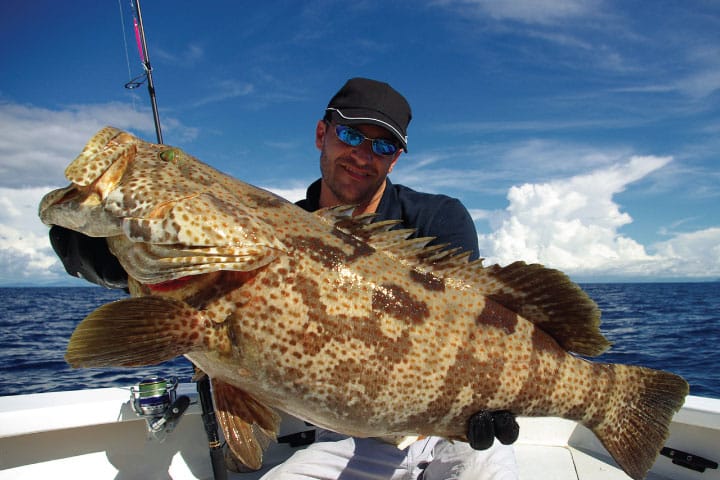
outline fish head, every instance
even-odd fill
[[[264,214],[266,209],[287,207],[289,202],[272,194],[229,177],[176,148],[144,141],[130,134],[108,126],[94,136],[80,154],[64,171],[71,183],[68,187],[52,191],[42,199],[39,209],[40,218],[45,224],[61,226],[90,236],[107,238],[110,249],[131,277],[143,284],[155,283],[222,270],[249,271],[269,263],[282,246],[278,241],[271,215]]]

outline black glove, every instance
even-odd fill
[[[127,289],[127,274],[115,256],[110,253],[105,238],[94,238],[53,224],[50,230],[50,243],[69,274],[108,288]]]
[[[480,411],[471,416],[468,423],[468,441],[471,447],[476,450],[484,450],[490,448],[496,437],[503,445],[509,445],[515,442],[519,435],[519,426],[516,421],[514,414],[508,411]]]

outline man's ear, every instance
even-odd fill
[[[324,120],[320,120],[317,124],[316,129],[316,139],[315,137],[316,147],[320,150],[322,150],[324,142],[324,138],[327,131],[327,124]]]
[[[399,150],[391,162],[388,169],[388,174],[391,173],[399,158],[402,153],[402,150]]]

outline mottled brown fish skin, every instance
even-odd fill
[[[175,148],[147,143],[109,127],[99,132],[65,172],[74,185],[48,194],[39,206],[42,221],[105,238],[129,275],[132,298],[98,308],[79,325],[71,339],[66,357],[73,366],[142,365],[185,354],[217,383],[219,392],[230,392],[220,400],[223,420],[252,437],[256,425],[271,438],[277,423],[262,405],[279,408],[323,427],[358,436],[435,435],[464,441],[469,416],[481,410],[509,410],[518,415],[555,416],[578,420],[593,430],[619,463],[634,478],[643,478],[663,443],[669,423],[687,393],[687,383],[676,375],[638,367],[592,363],[568,352],[595,356],[610,346],[598,329],[600,313],[593,301],[560,272],[520,262],[504,267],[468,263],[466,257],[424,247],[426,240],[405,241],[408,232],[389,230],[392,224],[376,224],[342,215],[342,208],[310,214],[272,194],[226,176]],[[241,440],[230,446],[257,466],[262,453],[244,451]],[[242,406],[230,398],[248,395]]]
[[[410,276],[399,282],[391,259],[362,256],[349,260],[357,251],[337,243],[323,247],[343,256],[345,266],[353,265],[353,276],[329,275],[318,263],[304,261],[305,252],[291,252],[286,259],[265,268],[234,294],[243,307],[228,320],[234,339],[234,354],[254,376],[260,384],[272,384],[277,398],[267,400],[320,425],[337,428],[338,423],[357,436],[418,433],[464,439],[467,418],[478,410],[507,408],[519,414],[562,416],[579,420],[590,411],[592,417],[603,416],[609,404],[598,392],[607,383],[610,390],[615,382],[612,366],[603,368],[568,354],[550,337],[530,323],[481,298],[472,300],[458,293],[455,303],[419,299],[444,294],[427,288]],[[213,376],[213,365],[224,360],[207,361],[193,353],[188,355]],[[382,272],[378,285],[358,280],[372,272]],[[319,417],[317,411],[331,415],[330,419]]]

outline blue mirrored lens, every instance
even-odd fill
[[[375,154],[384,156],[396,154],[398,147],[393,142],[383,139],[371,139],[367,137],[359,131],[347,126],[339,125],[335,127],[337,136],[340,140],[348,145],[355,147],[360,145],[363,141],[367,139],[372,141],[372,149]]]
[[[360,132],[356,130],[346,126],[337,126],[336,131],[338,138],[345,143],[351,146],[358,146],[364,141],[366,137]]]
[[[397,146],[393,143],[386,140],[380,139],[374,139],[372,145],[373,150],[376,154],[383,155],[391,155],[395,154],[397,150]]]

